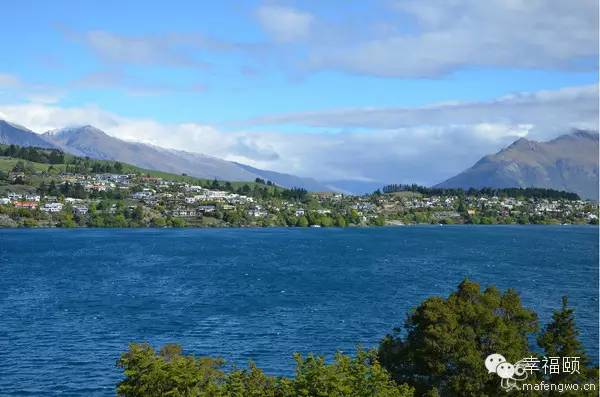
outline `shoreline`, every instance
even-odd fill
[[[0,227],[0,231],[7,230],[214,230],[221,229],[230,230],[234,229],[243,230],[271,230],[275,229],[280,230],[295,230],[318,229],[338,230],[357,229],[361,230],[370,229],[392,229],[422,227],[435,228],[441,227],[450,228],[473,227],[526,227],[530,226],[539,227],[596,227],[600,232],[600,226],[593,224],[576,223],[570,224],[539,224],[535,223],[521,224],[517,223],[507,224],[437,224],[422,223],[418,224],[389,224],[381,226],[371,225],[355,225],[343,227],[336,226],[324,227],[312,227],[276,226],[218,226],[214,227],[208,226],[161,227],[155,227],[151,226],[143,227],[91,227],[87,226],[65,227],[47,226],[25,227]]]

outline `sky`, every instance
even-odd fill
[[[118,138],[207,154],[267,169],[326,180],[354,180],[431,185],[443,181],[521,137],[545,141],[577,128],[598,130],[598,2],[594,0],[415,0],[347,1],[168,1],[57,1],[22,1],[2,4],[3,22],[0,27],[0,117],[41,133],[56,128],[91,124]]]

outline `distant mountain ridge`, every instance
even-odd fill
[[[42,137],[38,134],[24,127],[4,120],[0,120],[0,144],[12,144],[22,146],[32,146],[46,148],[56,148],[56,146]]]
[[[0,144],[10,144],[48,148],[57,148],[74,155],[105,160],[117,160],[144,168],[179,174],[183,173],[200,178],[236,181],[252,181],[258,178],[269,180],[283,187],[301,187],[311,191],[337,191],[347,193],[365,193],[379,187],[380,183],[346,180],[323,182],[312,179],[262,169],[202,154],[163,148],[143,143],[126,141],[113,137],[90,125],[53,130],[40,135],[24,127],[0,119]],[[495,154],[485,156],[469,169],[435,186],[438,187],[469,188],[498,187],[540,187],[574,192],[585,198],[598,200],[598,146],[599,136],[597,132],[580,130],[546,142],[539,142],[521,138]]]
[[[109,135],[99,129],[89,125],[52,130],[40,135],[23,127],[4,121],[0,119],[0,143],[51,148],[57,148],[77,156],[87,157],[104,160],[115,160],[135,165],[139,167],[178,174],[184,173],[199,178],[233,181],[253,181],[257,178],[267,179],[283,187],[299,187],[314,191],[327,191],[332,190],[314,179],[298,177],[293,175],[264,170],[202,154],[170,149],[166,149],[143,143],[125,141]]]
[[[547,142],[541,142],[529,140],[522,138],[495,154],[485,156],[470,168],[435,186],[448,188],[519,187],[540,187],[574,192],[585,198],[598,200],[598,189],[599,171],[598,162],[599,136],[598,132],[577,130],[572,133],[560,136]]]

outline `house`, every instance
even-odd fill
[[[136,192],[132,194],[132,198],[138,200],[142,200],[147,199],[152,197],[154,193],[154,191],[150,189],[144,188],[142,191]]]
[[[9,181],[10,179],[13,183],[14,182],[18,179],[23,179],[25,178],[25,174],[22,172],[9,172]]]
[[[172,215],[176,217],[195,217],[197,214],[196,210],[192,209],[176,209],[172,211]]]
[[[83,202],[83,200],[81,199],[69,197],[68,197],[63,200],[68,203],[75,204],[73,203]],[[47,199],[49,201],[50,201],[48,197]]]
[[[202,205],[197,208],[197,210],[198,212],[206,214],[207,213],[211,213],[216,211],[216,206],[214,205]]]
[[[20,208],[35,209],[39,206],[38,205],[36,202],[32,201],[16,201],[14,204],[15,208]]]
[[[101,191],[105,191],[110,187],[114,187],[114,184],[94,183],[90,183],[92,184],[88,184],[84,185],[84,189],[87,191],[92,190]]]
[[[0,198],[0,205],[6,205],[10,203],[12,201],[8,198]]]
[[[82,215],[86,215],[88,212],[88,208],[84,206],[79,206],[77,207],[73,207],[73,211],[75,214]]]
[[[269,215],[268,212],[263,210],[259,207],[257,208],[253,208],[248,210],[248,215],[254,217],[265,217]]]
[[[55,213],[60,212],[63,208],[63,204],[61,203],[46,203],[41,209],[42,211],[51,213]]]
[[[296,217],[300,216],[304,216],[305,214],[305,210],[301,208],[297,209],[296,208],[295,215]]]

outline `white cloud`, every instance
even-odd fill
[[[333,179],[355,179],[391,182],[433,184],[441,181],[467,168],[482,156],[496,151],[521,137],[548,139],[569,132],[572,127],[598,128],[597,87],[574,87],[561,90],[518,94],[487,102],[436,105],[420,108],[351,110],[282,116],[276,123],[289,122],[326,126],[336,130],[348,125],[371,127],[370,131],[288,133],[274,132],[272,126],[266,131],[221,131],[213,126],[196,123],[168,124],[149,119],[129,118],[107,112],[94,106],[67,108],[42,104],[0,105],[0,117],[20,124],[39,132],[71,125],[92,124],[112,135],[123,139],[141,141],[165,147],[198,152],[263,168],[326,180]]]
[[[85,45],[103,62],[113,65],[130,65],[202,68],[209,66],[202,58],[209,52],[211,61],[219,64],[219,71],[231,58],[223,53],[232,52],[242,57],[243,61],[263,65],[276,64],[292,75],[328,70],[384,77],[435,78],[463,69],[480,67],[567,70],[596,70],[598,53],[598,0],[396,0],[386,0],[372,3],[371,11],[362,18],[342,9],[336,16],[328,15],[314,6],[311,12],[272,3],[259,5],[255,11],[256,20],[268,36],[267,40],[256,42],[244,40],[223,40],[197,33],[165,33],[150,35],[134,35],[98,30],[79,32],[61,28],[66,36]]]
[[[300,55],[298,61],[311,69],[334,69],[357,73],[389,77],[435,77],[466,67],[477,67],[576,69],[581,68],[581,58],[593,58],[587,69],[596,68],[598,49],[598,2],[594,0],[581,0],[570,2],[559,0],[467,0],[459,1],[437,0],[404,0],[395,2],[388,24],[396,28],[387,30],[378,35],[370,34],[368,22],[352,27],[363,32],[358,36],[351,32],[341,37],[331,21],[319,21],[320,30],[317,40],[313,41],[307,60]],[[334,42],[326,40],[328,33],[339,38]]]
[[[121,65],[166,66],[171,67],[198,68],[205,68],[209,65],[199,57],[198,49],[220,49],[228,44],[209,39],[197,34],[180,34],[174,33],[150,35],[129,35],[99,30],[94,30],[83,32],[78,32],[63,26],[59,28],[66,37],[76,42],[84,43],[100,60],[106,63]]]
[[[291,42],[305,39],[309,36],[311,27],[313,23],[314,18],[311,14],[297,10],[293,8],[273,5],[263,5],[258,8],[256,15],[262,27],[272,36],[275,41],[284,42]]]
[[[247,124],[256,125],[298,124],[314,127],[347,128],[392,129],[428,125],[440,126],[455,125],[483,125],[487,124],[504,125],[522,125],[531,124],[536,136],[542,138],[573,128],[598,129],[598,85],[589,85],[563,88],[558,90],[519,93],[506,96],[489,101],[444,103],[412,108],[358,108],[273,115],[249,120]]]

